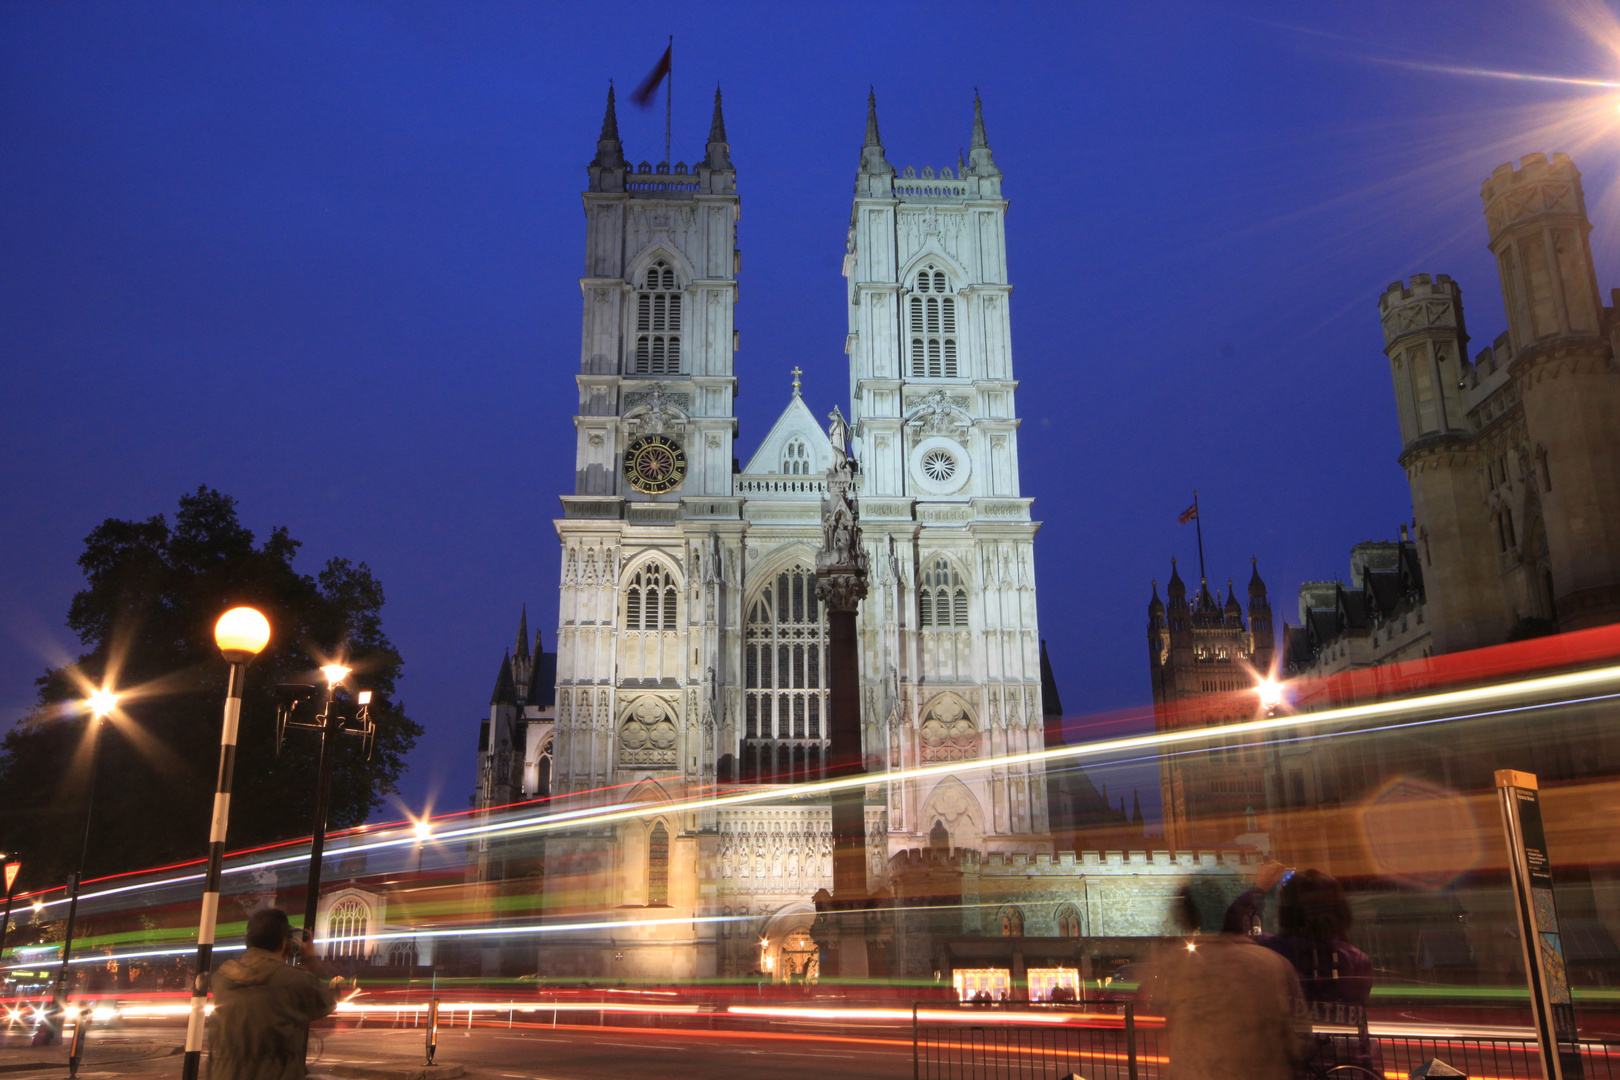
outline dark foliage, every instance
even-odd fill
[[[80,561],[87,585],[72,601],[67,623],[88,650],[76,665],[52,671],[39,680],[39,704],[0,742],[0,849],[18,855],[24,864],[19,890],[53,886],[66,881],[77,858],[88,753],[86,716],[78,704],[88,690],[109,681],[126,696],[103,733],[87,873],[90,877],[205,856],[228,669],[213,642],[213,623],[230,607],[248,603],[265,613],[273,629],[270,644],[246,672],[228,845],[234,849],[308,835],[313,817],[318,735],[293,730],[279,756],[275,750],[273,686],[286,681],[320,682],[317,665],[338,656],[355,669],[350,683],[376,692],[377,746],[367,762],[357,738],[341,737],[337,746],[330,819],[333,829],[361,823],[391,793],[420,730],[391,699],[402,661],[381,629],[382,588],[365,565],[333,558],[316,578],[300,574],[291,565],[300,544],[278,527],[259,545],[237,517],[235,500],[205,487],[181,498],[172,525],[161,515],[142,521],[107,520],[89,535]]]

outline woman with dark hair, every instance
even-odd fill
[[[1375,1051],[1366,1034],[1366,1009],[1372,985],[1372,965],[1368,956],[1347,941],[1353,916],[1342,886],[1331,876],[1314,868],[1289,874],[1284,879],[1278,894],[1278,934],[1259,937],[1260,943],[1286,959],[1294,968],[1313,1021],[1317,1024],[1352,1026],[1359,1030],[1356,1050],[1345,1063],[1375,1068]],[[1331,1040],[1319,1035],[1316,1062],[1337,1057]]]

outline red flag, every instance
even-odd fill
[[[1196,502],[1179,515],[1178,524],[1185,524],[1197,518],[1198,518],[1198,510]]]
[[[671,71],[672,45],[667,49],[657,64],[642,83],[631,96],[635,104],[643,108],[649,107],[652,103],[656,91]]]

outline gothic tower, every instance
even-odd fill
[[[1506,605],[1492,536],[1490,512],[1478,475],[1484,459],[1462,398],[1468,343],[1459,286],[1447,275],[1416,274],[1408,287],[1396,281],[1379,300],[1386,354],[1391,366],[1403,449],[1399,459],[1409,478],[1419,550],[1434,612],[1435,650],[1448,652],[1500,642]]]
[[[860,513],[877,580],[862,609],[867,757],[892,768],[1038,751],[1043,741],[1031,502],[1020,494],[1004,222],[1007,206],[976,93],[969,155],[952,167],[895,170],[882,146],[874,97],[870,97],[843,269],[848,282],[851,420],[860,477]],[[1018,765],[904,785],[889,793],[890,848],[925,847],[931,832],[942,825],[954,847],[1010,851],[1050,850],[1044,771]]]
[[[1615,369],[1610,334],[1620,334],[1620,323],[1605,317],[1595,277],[1580,173],[1566,154],[1532,155],[1497,168],[1482,188],[1491,249],[1497,260],[1513,355],[1508,368],[1522,402],[1528,449],[1525,461],[1510,463],[1538,480],[1557,620],[1562,629],[1577,629],[1620,619],[1620,444],[1613,435],[1620,425],[1620,372]]]
[[[616,769],[659,780],[713,778],[712,731],[700,723],[711,712],[714,671],[723,668],[715,626],[715,589],[707,588],[699,565],[725,545],[734,550],[741,523],[732,493],[733,361],[739,203],[718,90],[705,155],[693,165],[643,162],[634,168],[623,158],[612,89],[584,201],[586,232],[582,343],[576,418],[576,486],[556,524],[562,545],[555,788],[561,793],[606,785]]]

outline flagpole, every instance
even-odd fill
[[[1207,582],[1201,532],[1201,516],[1198,505],[1198,494],[1195,488],[1194,497],[1194,518],[1197,531],[1197,538],[1200,563],[1200,572],[1201,582]]]
[[[666,90],[666,133],[664,162],[667,168],[672,168],[671,157],[671,127],[673,80],[673,34],[669,38],[670,67],[667,76],[668,84]]]

